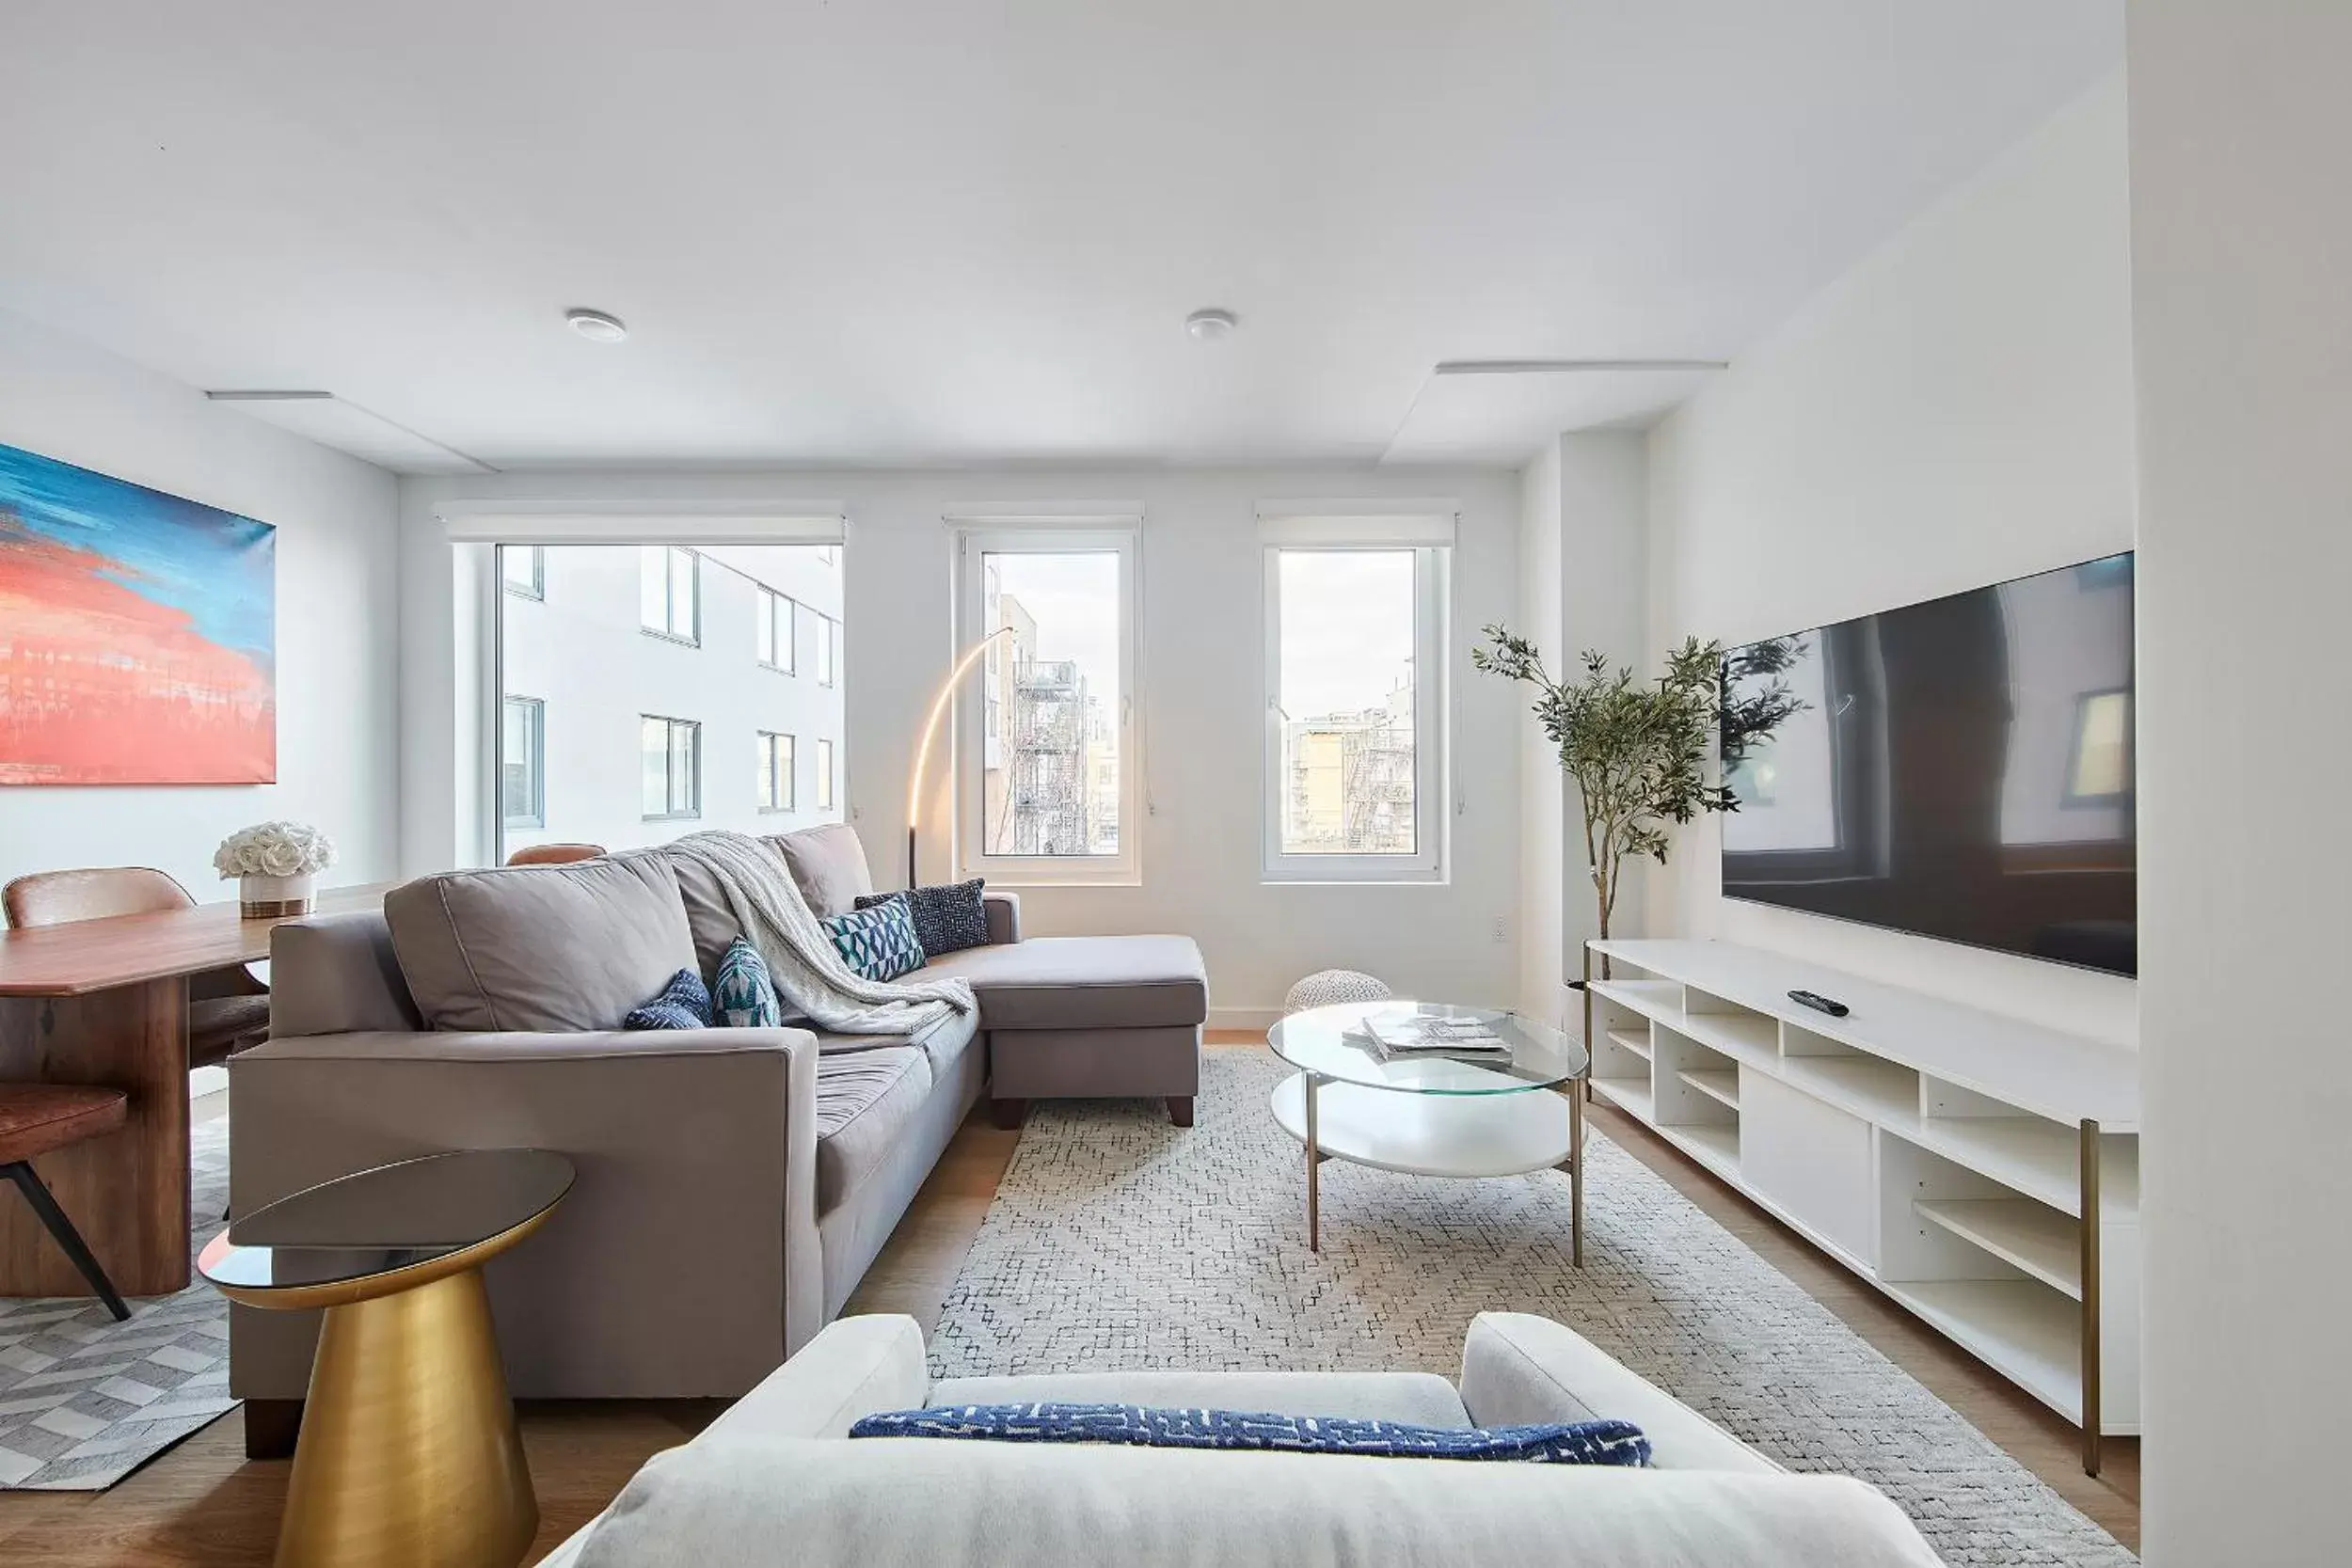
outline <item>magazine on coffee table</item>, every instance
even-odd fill
[[[1463,1054],[1476,1056],[1509,1056],[1511,1048],[1486,1022],[1472,1018],[1446,1017],[1398,1012],[1370,1015],[1362,1025],[1384,1054]]]

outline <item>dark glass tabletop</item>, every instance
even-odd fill
[[[539,1216],[563,1197],[574,1180],[574,1167],[564,1156],[536,1148],[453,1151],[376,1167],[313,1187],[236,1218],[199,1258],[199,1272],[216,1286],[254,1291],[327,1285],[363,1280],[429,1262],[484,1243]]]

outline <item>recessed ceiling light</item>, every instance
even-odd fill
[[[582,308],[574,308],[565,312],[565,321],[577,334],[592,341],[602,343],[619,342],[627,338],[628,330],[624,323],[616,317],[603,311]]]
[[[1239,318],[1231,310],[1220,309],[1203,309],[1191,313],[1184,321],[1185,331],[1196,340],[1206,341],[1219,340],[1237,328]]]

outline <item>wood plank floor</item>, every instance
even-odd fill
[[[2102,1478],[2082,1475],[2071,1427],[1931,1331],[1635,1123],[1596,1105],[1593,1121],[2134,1550],[2138,1543],[2138,1444],[2110,1440]],[[230,1414],[107,1492],[93,1494],[0,1493],[0,1559],[14,1568],[115,1563],[243,1568],[270,1562],[290,1462],[245,1460],[241,1412]],[[647,1457],[691,1436],[722,1408],[714,1402],[525,1402],[520,1422],[543,1516],[532,1561],[597,1513]],[[849,1311],[905,1311],[931,1329],[1019,1138],[977,1117],[962,1128],[849,1306]],[[1213,1046],[1257,1046],[1263,1037],[1240,1031],[1212,1033]]]

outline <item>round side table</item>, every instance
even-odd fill
[[[452,1152],[374,1168],[310,1188],[238,1218],[201,1251],[198,1271],[234,1303],[269,1310],[325,1309],[275,1560],[278,1568],[514,1568],[537,1530],[537,1508],[501,1363],[481,1265],[538,1229],[571,1186],[575,1170],[564,1156],[532,1148]]]

